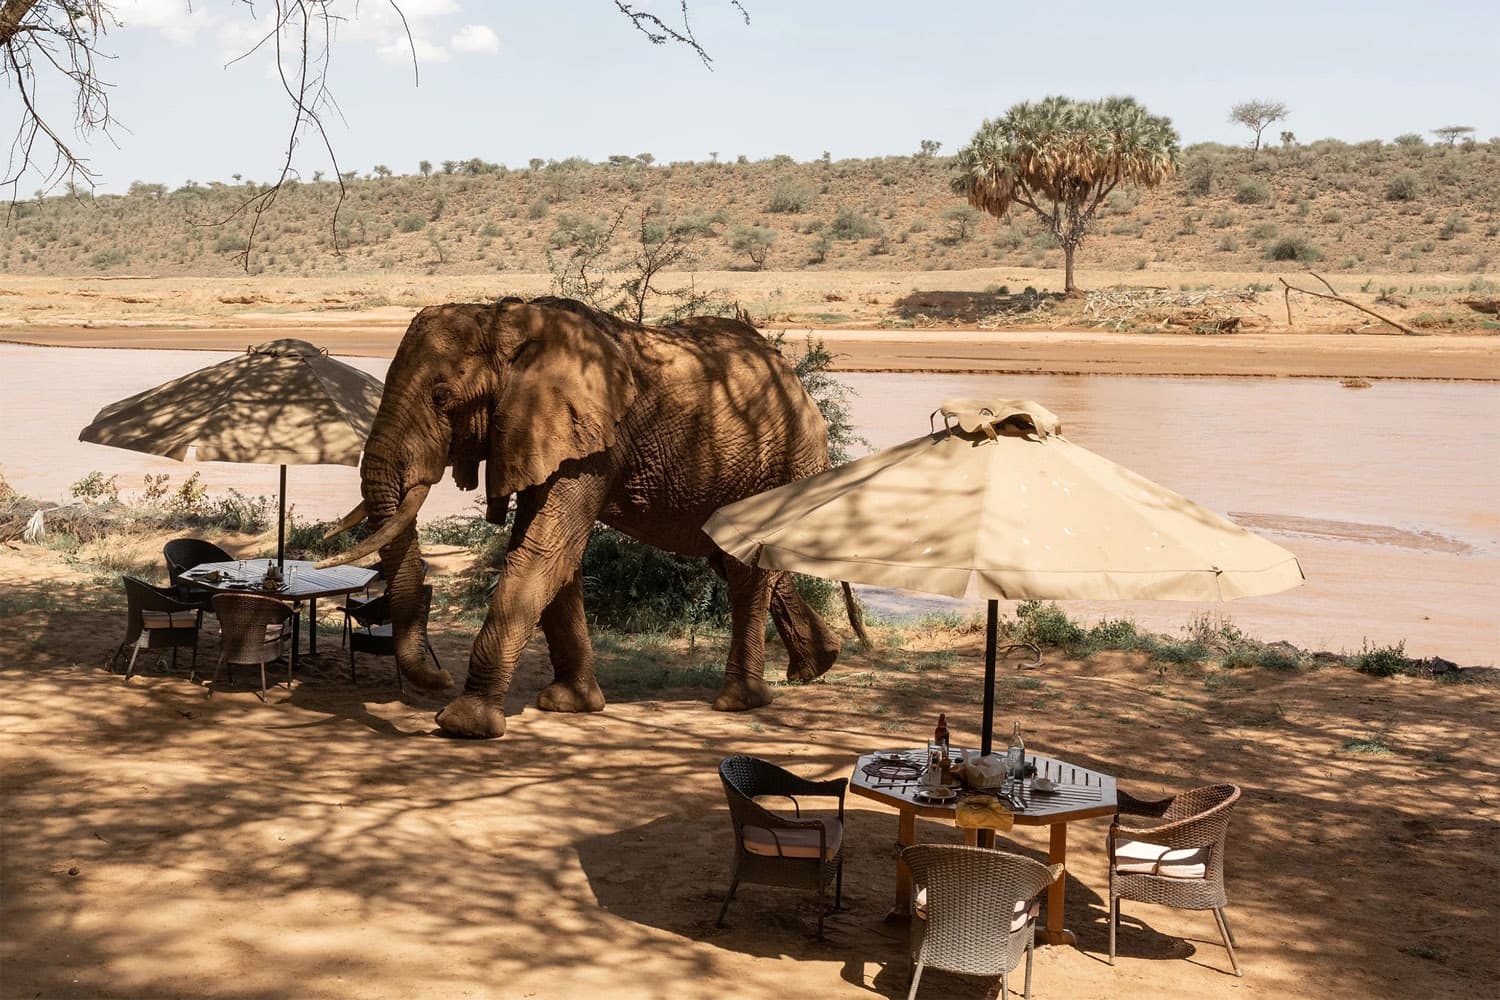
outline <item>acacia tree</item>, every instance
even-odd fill
[[[1284,119],[1289,115],[1290,109],[1285,103],[1271,100],[1250,100],[1232,106],[1229,116],[1230,123],[1243,125],[1253,130],[1254,136],[1252,153],[1259,151],[1263,131],[1273,122]]]
[[[1014,104],[1001,119],[985,121],[969,145],[957,153],[952,189],[980,209],[1002,219],[1016,204],[1032,211],[1044,223],[1064,251],[1066,292],[1075,292],[1074,256],[1103,200],[1118,186],[1154,187],[1175,172],[1180,162],[1179,136],[1166,117],[1152,115],[1132,98],[1116,96],[1086,103],[1052,95],[1040,101]]]
[[[1472,134],[1476,131],[1474,127],[1463,125],[1448,125],[1439,128],[1431,129],[1432,133],[1445,141],[1447,145],[1452,146],[1460,137]]]

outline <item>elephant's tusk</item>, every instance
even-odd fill
[[[323,540],[328,540],[341,533],[354,527],[367,518],[367,510],[365,502],[361,501],[334,526],[329,529],[323,536]]]
[[[430,489],[427,484],[420,484],[407,492],[397,509],[375,533],[349,550],[319,561],[315,568],[325,568],[358,562],[375,553],[387,545],[403,532],[414,526],[417,514]]]

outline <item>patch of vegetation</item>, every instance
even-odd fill
[[[767,206],[769,212],[795,214],[808,212],[816,196],[816,189],[811,185],[788,180],[778,182],[773,190]]]
[[[1409,171],[1404,171],[1391,178],[1387,183],[1384,190],[1384,196],[1387,201],[1408,202],[1416,200],[1420,193],[1420,182],[1416,175]]]
[[[841,207],[826,229],[832,239],[842,241],[853,241],[876,237],[882,234],[883,228],[877,220],[847,207]]]
[[[477,516],[449,515],[426,523],[419,529],[419,540],[424,545],[451,545],[480,550],[492,543],[505,530]]]
[[[1404,654],[1404,641],[1392,646],[1371,646],[1367,643],[1363,644],[1362,651],[1351,658],[1350,663],[1358,672],[1377,677],[1388,677],[1410,672],[1416,664]]]
[[[1323,256],[1322,252],[1303,235],[1289,235],[1276,240],[1267,250],[1268,259],[1276,261],[1287,261],[1310,262],[1321,260]]]
[[[1241,204],[1252,205],[1260,205],[1269,203],[1272,195],[1271,189],[1266,182],[1256,179],[1244,179],[1238,184],[1235,194],[1235,201]]]
[[[1341,749],[1346,752],[1378,756],[1385,756],[1394,753],[1381,734],[1372,734],[1367,736],[1347,739],[1342,744]]]

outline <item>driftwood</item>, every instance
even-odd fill
[[[1421,336],[1426,334],[1398,322],[1340,295],[1336,291],[1323,277],[1309,270],[1308,274],[1315,278],[1327,288],[1328,292],[1324,293],[1292,285],[1283,278],[1278,279],[1284,287],[1284,294],[1289,328],[1293,325],[1292,313],[1290,303],[1290,295],[1293,291],[1315,297],[1339,302],[1365,313],[1401,331],[1406,335]]]

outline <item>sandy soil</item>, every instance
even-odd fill
[[[529,706],[549,673],[540,639],[529,648],[509,699],[510,731],[502,741],[469,744],[432,736],[434,700],[398,701],[390,664],[366,659],[352,685],[331,627],[323,657],[260,704],[246,672],[210,700],[187,672],[150,663],[127,685],[100,666],[122,626],[114,583],[80,574],[55,553],[21,545],[0,548],[3,683],[3,991],[6,997],[712,998],[904,996],[903,933],[881,922],[892,897],[894,814],[851,797],[844,912],[831,919],[826,942],[811,939],[812,909],[794,892],[747,885],[721,930],[712,925],[728,875],[730,827],[714,766],[726,752],[755,752],[814,776],[845,776],[858,752],[920,741],[943,710],[958,741],[972,745],[978,708],[978,634],[963,629],[886,636],[882,653],[848,656],[822,684],[781,688],[776,704],[743,716],[710,712],[699,668],[722,658],[717,638],[695,647],[601,641],[601,671],[610,708],[589,718],[549,716]],[[1487,993],[1500,974],[1493,938],[1500,851],[1500,687],[1366,678],[1339,667],[1289,673],[1155,669],[1129,658],[1103,657],[1001,678],[1002,723],[1019,716],[1034,748],[1118,775],[1122,786],[1143,795],[1220,779],[1241,783],[1246,797],[1231,828],[1228,884],[1244,979],[1233,978],[1208,916],[1126,903],[1118,966],[1105,965],[1104,819],[1072,826],[1066,919],[1082,946],[1040,948],[1034,983],[1037,998],[1417,995],[1467,998]],[[462,680],[469,630],[446,620],[435,629],[439,655]],[[933,973],[922,996],[979,997],[978,987]],[[1017,831],[1011,847],[1036,856],[1046,850],[1040,831]],[[958,841],[954,828],[924,821],[922,840]],[[1355,753],[1348,741],[1374,739],[1387,753]],[[199,663],[213,663],[217,642],[207,637]],[[144,539],[134,553],[147,560],[160,539]]]
[[[978,330],[973,322],[976,298],[995,285],[1047,287],[1058,275],[1046,270],[995,268],[952,272],[710,272],[694,277],[704,287],[715,287],[740,302],[766,329],[820,329],[844,370],[1205,375],[1209,374],[1500,380],[1500,337],[1473,324],[1463,332],[1406,338],[1339,304],[1301,298],[1295,309],[1296,327],[1288,327],[1281,296],[1265,291],[1245,307],[1243,333],[1202,337],[1186,333],[1117,333],[1100,329],[1058,332],[1041,323],[1007,330]],[[199,278],[16,278],[0,287],[0,339],[52,346],[151,347],[233,349],[281,336],[307,337],[339,354],[390,357],[414,311],[430,303],[546,293],[547,275],[507,274],[471,276],[358,275],[333,279]],[[1241,288],[1267,275],[1225,272],[1163,272],[1149,277],[1153,286]],[[1128,272],[1080,272],[1082,286],[1140,285],[1144,279]],[[1373,300],[1356,289],[1403,279],[1377,276],[1340,276],[1339,289],[1357,299]],[[1455,278],[1453,291],[1439,296],[1444,302],[1462,296],[1462,282]]]

